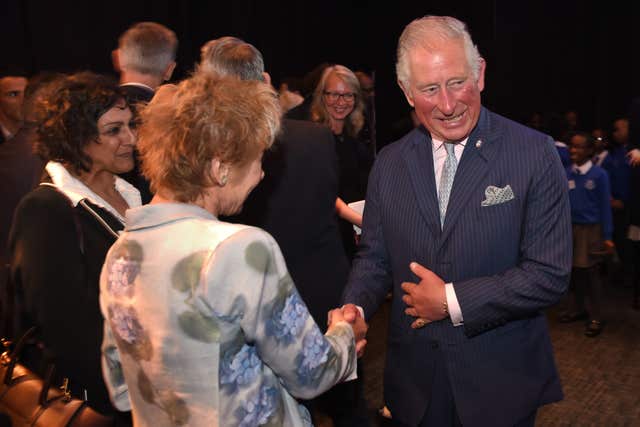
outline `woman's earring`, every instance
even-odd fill
[[[221,176],[220,182],[221,186],[225,186],[227,182],[227,174],[225,174]]]

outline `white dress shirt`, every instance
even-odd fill
[[[445,286],[446,297],[449,315],[454,326],[461,326],[463,323],[463,318],[460,306],[452,283],[446,283]],[[434,167],[436,186],[436,191],[439,191],[442,172],[447,155],[443,142],[432,138],[432,144]],[[467,138],[455,145],[454,151],[456,158],[459,163],[468,139]]]

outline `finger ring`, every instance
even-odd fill
[[[417,328],[421,328],[425,326],[427,323],[424,319],[420,318],[415,321],[415,325]]]

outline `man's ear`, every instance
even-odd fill
[[[115,49],[111,52],[112,62],[115,71],[119,73],[122,71],[120,67],[119,53],[119,49]]]
[[[271,85],[271,78],[268,72],[262,72],[264,82],[267,84]]]
[[[477,85],[480,92],[482,92],[484,88],[484,81],[486,66],[486,62],[484,58],[480,58],[480,69],[478,75]]]
[[[414,107],[414,100],[412,95],[410,89],[406,88],[405,87],[403,83],[399,80],[397,80],[397,82],[404,94],[407,101],[411,107]]]
[[[171,78],[173,73],[176,66],[176,62],[174,61],[172,61],[167,67],[167,68],[165,71],[163,78],[164,81],[169,81]]]

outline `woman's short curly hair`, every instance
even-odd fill
[[[197,73],[176,86],[164,87],[141,113],[141,124],[139,131],[138,149],[141,155],[143,174],[149,179],[152,191],[161,194],[163,189],[169,191],[178,202],[192,202],[201,196],[206,188],[213,186],[215,182],[210,173],[210,164],[213,159],[237,167],[243,167],[272,145],[280,126],[280,108],[276,94],[271,86],[261,82],[213,75],[209,73]]]
[[[37,130],[38,137],[35,148],[37,153],[45,160],[51,160],[67,164],[75,174],[91,170],[92,160],[84,151],[86,145],[98,136],[98,130],[97,123],[101,116],[118,103],[124,101],[124,96],[115,80],[109,77],[89,72],[81,72],[63,78],[56,82],[56,86],[46,98],[42,100],[37,108],[41,113]]]

